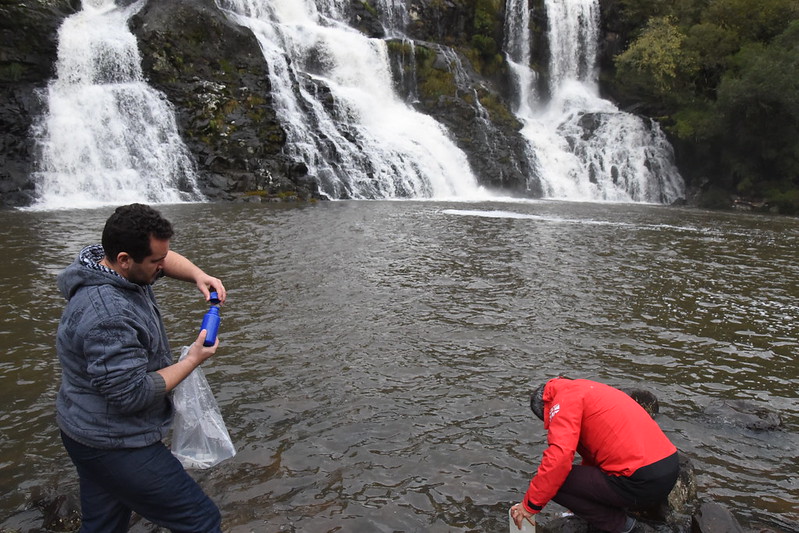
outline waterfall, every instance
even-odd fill
[[[406,0],[376,0],[376,7],[381,16],[386,32],[389,37],[400,38],[404,37],[404,31],[409,19],[407,9],[405,4]]]
[[[487,196],[479,187],[464,153],[454,144],[444,127],[430,117],[416,111],[395,94],[386,44],[383,40],[369,38],[346,25],[345,6],[338,0],[218,0],[217,5],[235,22],[251,29],[258,40],[268,65],[276,111],[287,133],[286,151],[293,159],[303,161],[316,179],[321,193],[331,199],[424,198],[479,198]],[[402,18],[401,2],[383,0],[381,7]]]
[[[554,95],[562,85],[571,80],[579,80],[594,91],[596,83],[596,73],[595,60],[597,53],[599,34],[599,7],[598,0],[546,0],[547,17],[549,21],[548,36],[551,54],[549,67],[550,81],[550,90]]]
[[[546,197],[577,200],[670,203],[684,196],[684,183],[673,161],[673,151],[657,123],[621,111],[610,102],[601,98],[598,91],[596,60],[599,29],[599,0],[545,0],[550,53],[548,86],[550,99],[546,103],[536,89],[537,74],[531,68],[530,14],[527,0],[507,0],[504,51],[511,67],[518,94],[515,113],[524,126],[522,132],[535,156],[533,162]]]
[[[537,92],[533,89],[538,77],[535,72],[530,66],[532,59],[532,48],[530,26],[530,11],[527,5],[527,0],[509,0],[506,4],[506,14],[504,28],[505,41],[503,47],[511,72],[516,89],[516,108],[514,112],[521,118],[532,116],[533,109],[537,107]]]
[[[400,53],[395,56],[394,70],[397,74],[398,80],[397,85],[404,94],[405,101],[415,105],[419,100],[416,53],[416,45],[414,40],[406,38],[401,38],[402,45]]]
[[[45,209],[83,207],[134,202],[169,203],[202,199],[197,187],[193,162],[179,135],[172,107],[161,93],[148,86],[144,80],[136,39],[128,29],[127,21],[147,0],[141,0],[125,8],[117,7],[113,0],[84,0],[83,9],[65,20],[59,31],[56,77],[49,84],[46,93],[48,112],[35,127],[34,135],[40,147],[40,159],[34,176],[38,199],[36,207]]]

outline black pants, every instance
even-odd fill
[[[628,508],[635,506],[654,503],[667,497],[674,485],[678,475],[679,465],[676,453],[671,456],[648,467],[644,467],[643,472],[637,472],[630,478],[619,479],[610,477],[597,467],[576,465],[572,469],[553,500],[602,531],[621,533],[625,524]]]

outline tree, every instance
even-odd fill
[[[695,78],[693,82],[695,91],[699,94],[711,99],[715,99],[716,90],[721,78],[729,63],[731,56],[739,50],[741,44],[738,35],[731,30],[710,22],[704,22],[693,26],[689,28],[684,44],[687,54],[691,54],[696,60]]]
[[[687,39],[669,16],[651,18],[640,35],[615,61],[618,79],[623,80],[621,84],[646,96],[660,100],[669,100],[674,98],[675,93],[684,91],[684,81],[691,78],[696,70],[696,58],[684,50],[683,43]]]
[[[799,188],[799,21],[793,21],[786,30],[769,44],[751,43],[744,46],[733,58],[730,67],[724,75],[719,86],[716,108],[723,123],[721,140],[725,155],[722,160],[729,172],[736,178],[738,190],[744,194],[762,196],[768,199],[777,199]],[[783,206],[799,212],[799,202],[792,206]]]
[[[742,42],[752,41],[767,42],[784,31],[791,21],[796,19],[799,12],[799,6],[796,0],[716,0],[709,3],[702,15],[703,22],[712,23],[724,28],[730,29],[738,35]]]

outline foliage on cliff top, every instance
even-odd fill
[[[755,199],[764,200],[782,212],[799,213],[799,2],[792,0],[618,0],[621,5],[619,26],[627,30],[628,47],[617,58],[613,89],[623,100],[640,102],[648,114],[660,117],[697,174],[708,179],[710,183]]]

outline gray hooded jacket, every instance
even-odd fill
[[[172,420],[173,408],[162,377],[155,372],[173,363],[163,322],[151,287],[132,283],[99,264],[104,252],[99,244],[83,249],[76,261],[58,276],[58,288],[68,301],[57,332],[57,352],[62,368],[62,383],[56,400],[57,422],[61,430],[74,440],[91,447],[108,449],[144,447],[159,441],[165,437]]]

